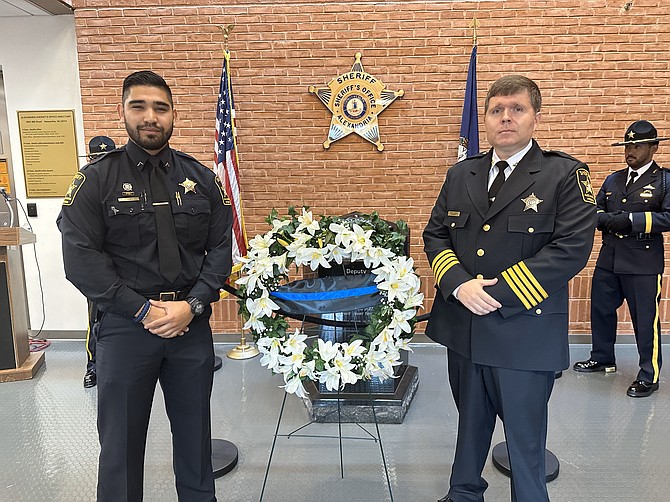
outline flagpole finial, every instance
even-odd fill
[[[218,25],[219,27],[222,31],[224,38],[224,47],[225,51],[228,51],[228,41],[230,33],[231,33],[235,26],[234,24],[230,24],[228,25]]]
[[[480,26],[480,23],[476,16],[474,16],[472,21],[468,27],[473,28],[473,45],[476,46],[478,42],[477,35],[477,30]]]

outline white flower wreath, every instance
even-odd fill
[[[243,259],[242,277],[237,280],[240,312],[246,322],[243,328],[250,330],[262,355],[261,364],[284,377],[285,391],[306,398],[306,392],[302,384],[303,379],[321,382],[331,391],[373,376],[383,380],[394,376],[394,367],[400,365],[400,350],[411,350],[408,344],[413,335],[417,312],[423,302],[419,278],[413,269],[413,260],[403,255],[407,223],[398,220],[395,229],[375,213],[370,215],[356,214],[353,218],[322,216],[317,221],[305,206],[300,215],[290,206],[287,217],[279,217],[275,209],[266,220],[273,229],[251,239],[249,255]],[[335,343],[320,339],[310,348],[305,342],[307,336],[298,329],[291,335],[287,318],[274,312],[280,309],[270,296],[288,277],[289,267],[294,263],[296,267],[307,266],[314,271],[319,267],[331,268],[331,261],[340,264],[344,261],[363,261],[366,267],[371,268],[383,301],[373,308],[365,332],[356,334],[346,343]]]

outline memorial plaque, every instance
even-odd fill
[[[56,110],[52,111],[18,111],[19,127],[27,196],[30,198],[51,197],[62,198],[68,190],[72,178],[79,168],[73,110]]]

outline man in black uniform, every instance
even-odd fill
[[[525,77],[511,74],[496,81],[489,90],[485,105],[485,129],[491,150],[458,163],[449,170],[422,237],[438,290],[425,334],[447,347],[449,380],[459,414],[458,435],[448,494],[440,502],[483,501],[487,484],[481,475],[489,450],[497,415],[503,422],[510,462],[512,502],[547,502],[545,455],[547,424],[547,406],[556,373],[569,365],[568,326],[568,281],[585,266],[592,248],[595,220],[595,201],[586,164],[560,152],[543,151],[532,138],[540,117],[541,95],[536,83]]]
[[[146,434],[157,380],[161,383],[173,438],[173,465],[180,502],[211,502],[216,500],[211,460],[210,400],[213,378],[213,345],[209,321],[211,307],[231,270],[231,204],[215,174],[192,158],[167,146],[176,116],[170,89],[162,78],[151,71],[134,72],[125,79],[119,112],[130,138],[128,144],[85,166],[75,177],[65,197],[59,219],[66,277],[101,310],[96,355],[98,394],[98,428],[101,447],[97,495],[99,502],[133,502],[142,500]]]
[[[659,138],[655,127],[647,120],[639,120],[629,126],[622,142],[616,142],[613,146],[625,146],[625,158],[628,168],[615,172],[607,177],[597,196],[598,220],[597,229],[602,231],[603,241],[592,280],[591,310],[592,350],[589,360],[576,362],[573,370],[580,372],[616,372],[615,347],[617,320],[617,310],[625,299],[629,307],[638,349],[640,369],[635,380],[628,388],[627,395],[633,397],[647,397],[659,388],[658,380],[662,363],[659,303],[661,294],[661,280],[664,267],[664,247],[662,233],[670,230],[670,173],[652,160],[660,142],[669,138]]]
[[[95,361],[95,354],[98,323],[98,310],[94,303],[88,301],[88,322],[86,340],[86,349],[87,359],[86,372],[83,381],[84,388],[90,388],[96,386],[97,380]],[[107,153],[113,151],[116,147],[112,139],[106,136],[96,136],[89,141],[89,153],[88,157],[90,162]]]

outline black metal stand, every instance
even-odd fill
[[[212,455],[211,453],[212,466],[215,480],[231,471],[238,464],[238,450],[236,446],[229,441],[221,439],[211,439],[212,449]],[[214,362],[214,371],[219,370],[222,366],[223,362],[221,357],[215,355]]]
[[[330,438],[339,440],[339,447],[340,469],[341,477],[344,478],[342,439],[370,440],[378,443],[385,473],[391,502],[394,500],[382,442],[374,404],[374,400],[370,394],[369,399],[376,430],[376,436],[371,433],[357,422],[355,424],[367,434],[367,437],[353,436],[342,436],[342,428],[341,411],[339,406],[340,400],[338,396],[338,436],[322,435],[296,434],[300,431],[317,422],[310,422],[294,430],[288,434],[279,434],[281,422],[288,394],[284,393],[283,399],[277,423],[270,453],[267,465],[260,497],[259,502],[262,502],[276,444],[277,437],[281,437]]]

